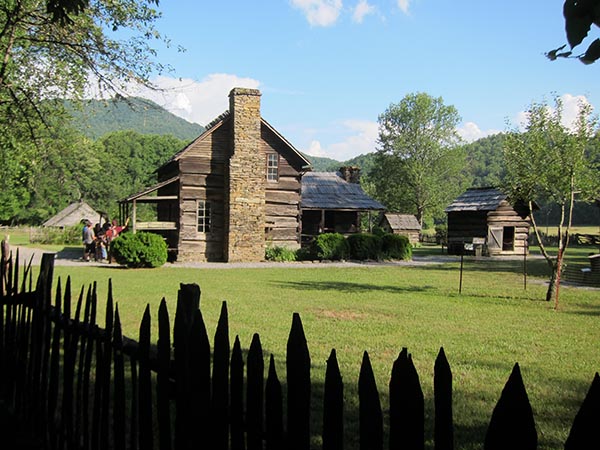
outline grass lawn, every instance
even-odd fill
[[[158,305],[164,295],[173,321],[178,283],[198,283],[202,290],[201,305],[209,335],[213,337],[222,300],[228,304],[231,343],[238,334],[244,349],[249,347],[253,333],[260,333],[266,359],[271,352],[277,361],[279,378],[285,384],[285,349],[293,312],[300,312],[310,349],[312,365],[314,419],[318,424],[326,362],[331,348],[336,349],[345,386],[346,408],[346,449],[358,448],[355,432],[358,428],[357,382],[363,350],[369,352],[381,397],[383,409],[387,409],[387,390],[392,365],[402,347],[408,347],[419,373],[426,403],[428,448],[432,448],[433,365],[440,346],[444,347],[453,371],[456,449],[480,449],[495,404],[515,362],[519,362],[535,415],[541,449],[561,449],[574,418],[596,372],[600,370],[600,290],[561,287],[561,308],[555,312],[545,300],[545,262],[532,259],[528,263],[530,278],[524,291],[521,261],[503,262],[468,259],[465,263],[462,295],[458,295],[459,263],[410,267],[227,269],[192,269],[172,267],[143,270],[129,270],[112,267],[55,267],[55,273],[64,279],[70,274],[75,291],[97,280],[100,302],[105,302],[109,278],[113,281],[114,297],[118,304],[126,335],[134,338],[146,303],[151,305],[155,331]],[[583,260],[590,249],[573,249],[571,258]],[[416,252],[433,253],[435,249],[425,248]],[[318,444],[320,437],[315,434],[313,443]]]

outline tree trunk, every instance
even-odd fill
[[[557,259],[550,263],[551,271],[551,276],[546,296],[546,301],[550,301],[555,298],[555,309],[558,309],[558,294],[560,286],[561,274],[562,276],[563,262],[560,253]]]
[[[558,275],[558,264],[554,263],[552,263],[551,268],[551,276],[546,295],[546,301],[550,301],[553,299],[556,292],[557,287]]]

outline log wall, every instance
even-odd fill
[[[474,238],[486,239],[486,246],[490,255],[507,255],[516,254],[521,255],[526,252],[526,248],[530,225],[526,208],[521,205],[511,206],[507,201],[503,201],[495,211],[465,211],[449,212],[448,217],[448,239],[449,251],[452,246],[458,248],[463,243],[471,243]],[[514,227],[514,245],[512,249],[503,250],[501,244],[498,249],[490,241],[490,229],[504,228],[505,227]]]

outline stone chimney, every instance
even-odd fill
[[[349,183],[360,184],[360,168],[351,166],[344,166],[339,169],[342,178]]]
[[[232,144],[228,170],[226,175],[227,181],[225,194],[227,215],[226,222],[225,254],[228,262],[255,261],[264,260],[265,244],[265,157],[260,148],[261,137],[260,91],[254,89],[234,88],[229,94],[232,126]]]

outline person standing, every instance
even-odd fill
[[[91,221],[85,219],[84,226],[82,232],[82,239],[84,248],[83,259],[85,261],[90,261],[90,255],[94,254],[95,250],[95,243],[94,234]]]

